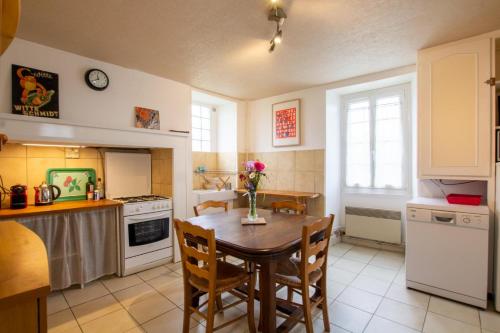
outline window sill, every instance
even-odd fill
[[[411,192],[407,189],[400,189],[402,190],[394,189],[383,189],[369,188],[343,187],[343,194],[355,194],[373,196],[381,196],[404,197],[411,197]]]

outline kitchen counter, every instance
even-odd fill
[[[291,191],[269,190],[258,190],[257,193],[258,194],[273,196],[278,197],[292,198],[299,199],[313,199],[319,197],[318,193],[309,192]],[[239,194],[243,194],[247,192],[247,190],[245,189],[238,189],[234,191],[238,193]]]
[[[123,203],[113,200],[103,199],[98,201],[88,200],[57,202],[51,205],[42,206],[28,205],[28,207],[23,209],[0,209],[0,219],[9,219],[48,214],[53,214],[96,209],[114,207],[121,206]]]

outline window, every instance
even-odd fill
[[[398,190],[408,190],[408,178],[411,154],[409,150],[409,114],[407,105],[409,90],[408,84],[394,87],[370,91],[351,95],[343,96],[344,123],[345,157],[344,169],[345,183],[346,188]]]
[[[199,105],[192,105],[192,151],[210,152],[212,149],[212,112],[211,108],[205,106]]]

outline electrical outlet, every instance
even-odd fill
[[[80,157],[80,152],[79,148],[65,148],[65,158],[70,159],[79,159]]]

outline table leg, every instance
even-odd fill
[[[262,331],[268,333],[272,333],[276,332],[276,299],[275,276],[277,264],[276,261],[272,261],[261,264],[261,269],[259,283],[259,291],[262,321]]]

